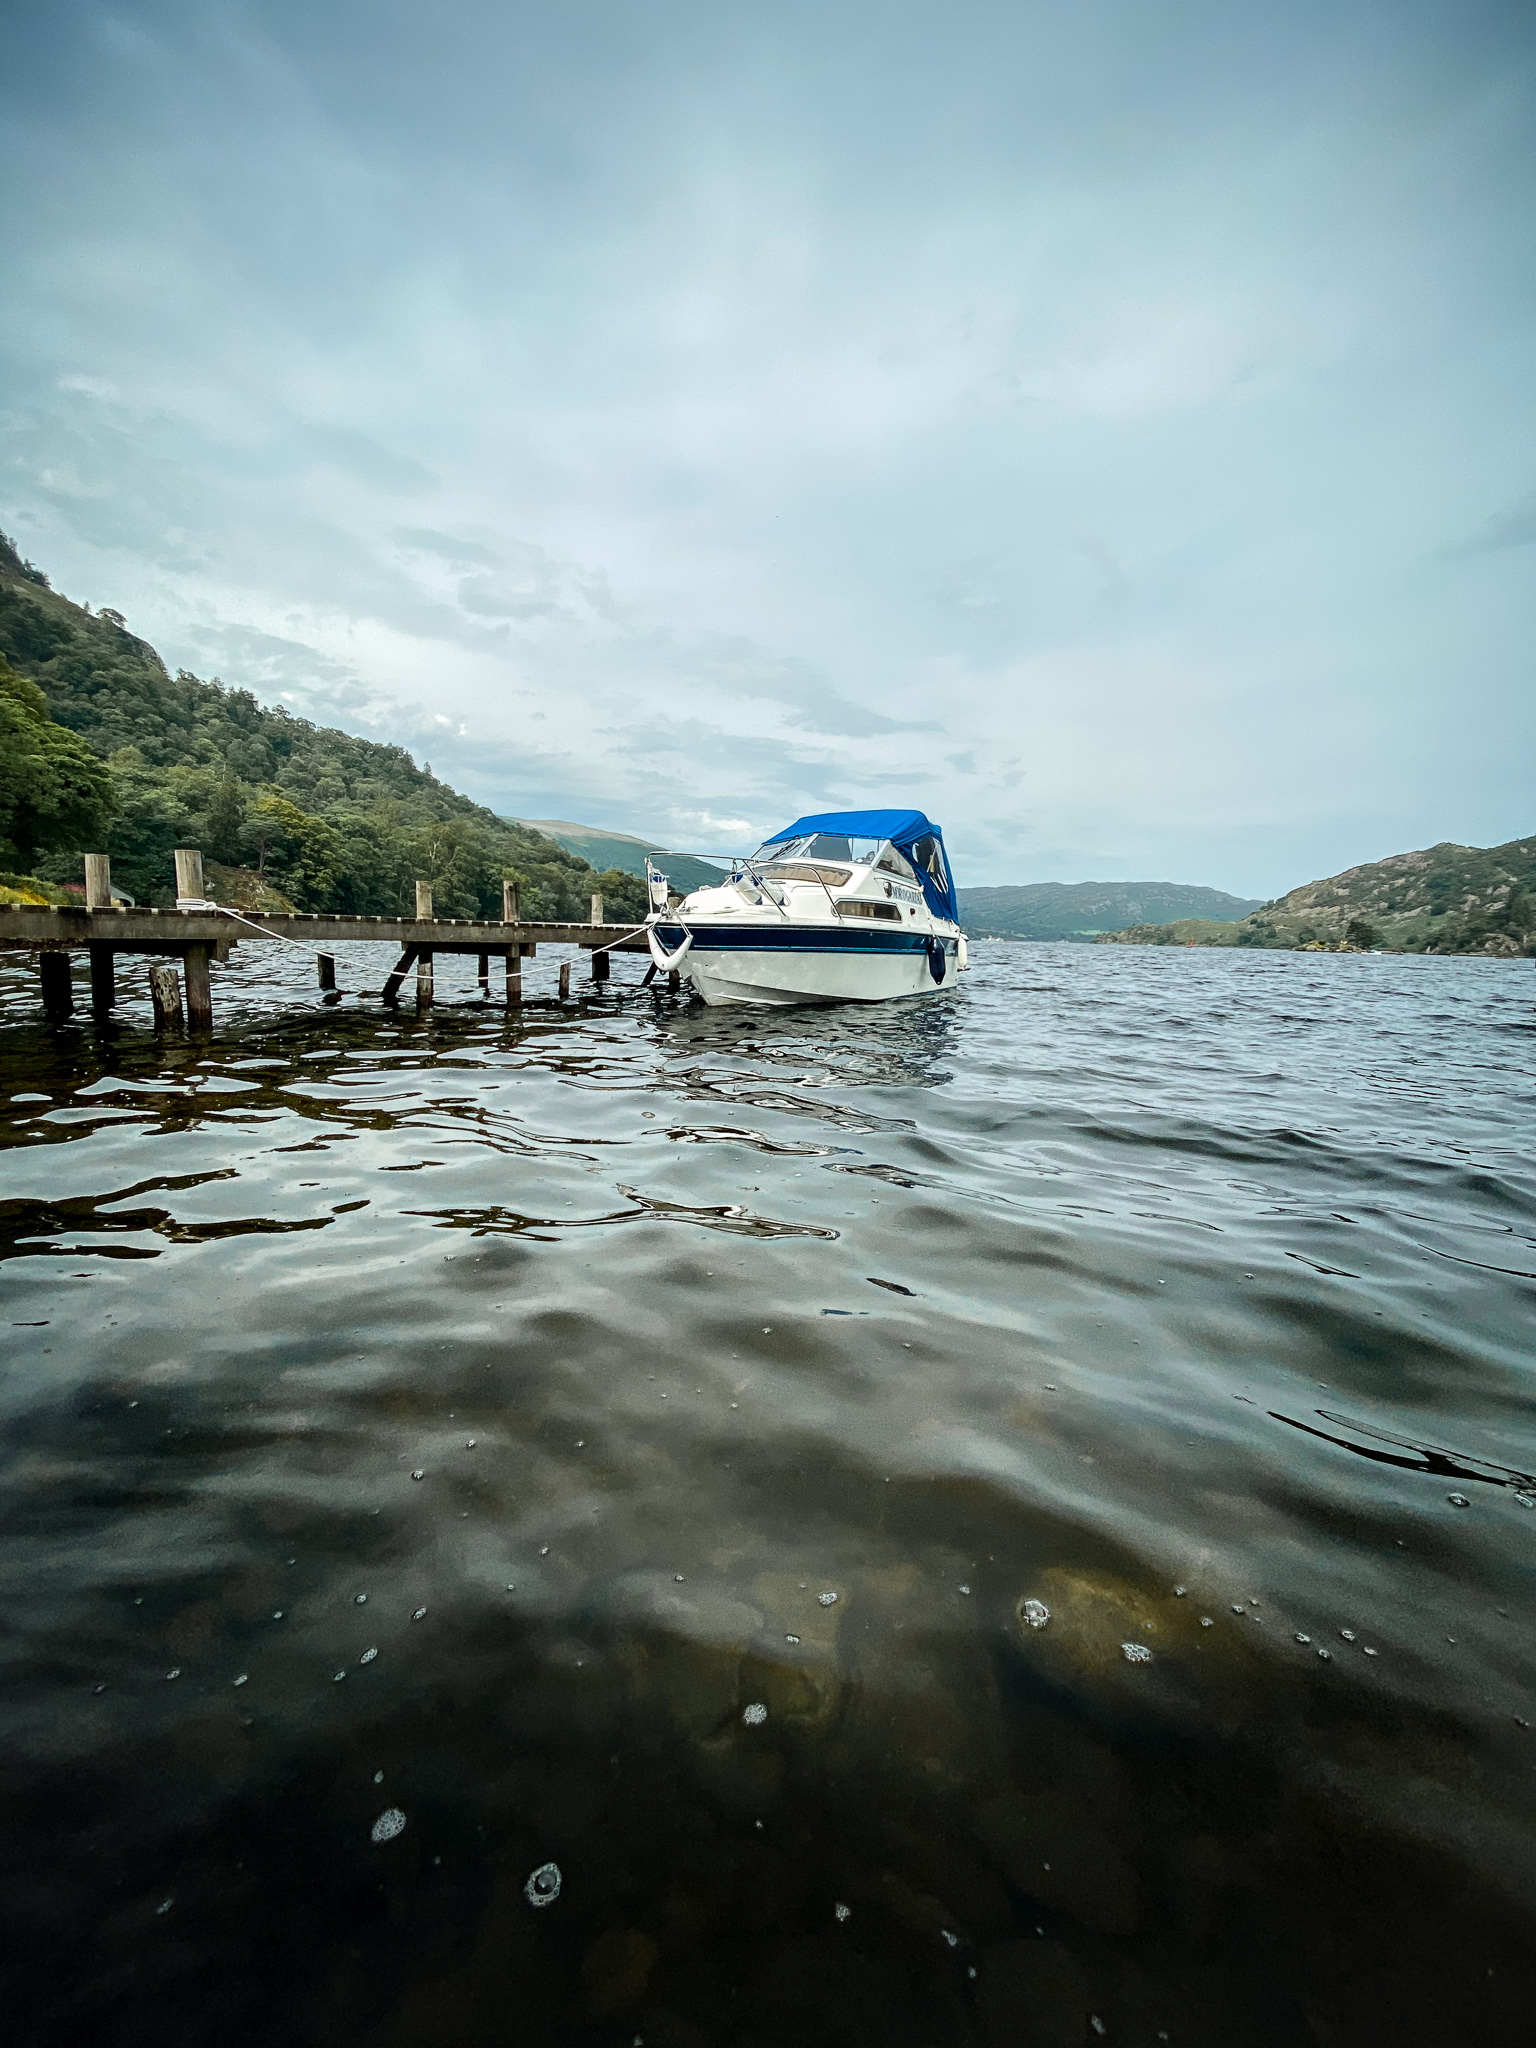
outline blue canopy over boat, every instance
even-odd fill
[[[811,815],[800,818],[763,843],[771,845],[811,835],[824,834],[889,841],[913,864],[929,907],[934,914],[958,923],[958,904],[943,845],[942,831],[920,811],[907,809],[876,809]]]

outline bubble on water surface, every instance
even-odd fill
[[[825,1590],[818,1595],[818,1603],[824,1607],[829,1607],[837,1603],[838,1595],[835,1590]]]
[[[1518,1491],[1513,1495],[1517,1505],[1525,1509],[1536,1509],[1536,1494],[1522,1491]]]
[[[800,1645],[801,1639],[797,1634],[786,1634],[786,1643],[793,1645]]]
[[[348,1673],[343,1669],[335,1673],[333,1679],[333,1683],[339,1683],[343,1681]]]
[[[958,1587],[958,1591],[963,1595],[969,1595],[971,1591],[969,1584],[962,1584]]]
[[[1449,1504],[1457,1508],[1466,1508],[1471,1506],[1469,1498],[1462,1493],[1452,1492],[1446,1496]]]
[[[553,1862],[547,1862],[533,1871],[524,1884],[524,1894],[530,1905],[536,1908],[545,1907],[559,1898],[562,1882],[562,1876],[558,1866]]]
[[[411,1476],[412,1481],[420,1481],[424,1479],[425,1474],[423,1469],[417,1469],[412,1471]]]
[[[768,1717],[768,1709],[763,1702],[751,1702],[743,1709],[742,1720],[748,1726],[756,1727],[764,1724]]]
[[[958,1936],[948,1929],[941,1929],[942,1940],[952,1949],[958,1947]]]
[[[384,1781],[384,1771],[380,1770],[375,1772],[373,1780],[374,1784],[382,1784]]]
[[[1312,1640],[1310,1636],[1304,1633],[1298,1632],[1295,1636],[1295,1641],[1301,1645],[1310,1645]]]
[[[169,1913],[175,1902],[173,1895],[164,1899],[156,1908],[157,1917]]]
[[[846,1922],[851,1916],[851,1909],[846,1903],[838,1902],[834,1906],[834,1916],[840,1922]]]
[[[427,1616],[428,1609],[424,1606],[413,1611],[411,1618],[414,1621],[419,1621]]]
[[[181,1667],[175,1667],[166,1672],[165,1677],[167,1681],[178,1679],[181,1674]]]
[[[369,1664],[376,1659],[379,1653],[377,1647],[373,1646],[364,1651],[359,1660],[360,1664],[365,1665]]]
[[[1152,1652],[1147,1646],[1134,1642],[1124,1642],[1121,1646],[1122,1654],[1127,1662],[1137,1664],[1152,1662]]]
[[[241,1673],[232,1682],[235,1687],[239,1687],[245,1685],[248,1681],[248,1674]]]
[[[380,1844],[393,1840],[402,1833],[407,1824],[405,1813],[397,1808],[390,1808],[381,1813],[372,1825],[370,1836],[373,1843]],[[383,1777],[380,1773],[376,1783]]]
[[[1035,1598],[1029,1598],[1023,1601],[1020,1611],[1021,1617],[1026,1625],[1032,1629],[1040,1629],[1045,1627],[1051,1619],[1051,1611],[1045,1602]]]
[[[1353,1643],[1356,1639],[1356,1632],[1348,1628],[1341,1628],[1339,1632],[1341,1639]]]
[[[362,1605],[367,1603],[368,1596],[365,1591],[356,1595],[354,1604]]]

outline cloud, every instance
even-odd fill
[[[1531,492],[1507,511],[1489,517],[1471,538],[1438,551],[1447,559],[1462,559],[1536,544],[1536,492]]]

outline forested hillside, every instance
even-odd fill
[[[223,867],[231,900],[258,901],[273,888],[297,908],[388,915],[411,909],[415,879],[431,880],[439,915],[500,916],[504,875],[518,880],[524,914],[538,918],[584,918],[592,890],[602,889],[611,918],[644,915],[644,885],[618,869],[601,872],[540,833],[499,818],[442,783],[401,748],[361,739],[260,704],[250,691],[167,670],[152,646],[130,633],[120,615],[71,603],[0,535],[0,652],[21,681],[0,688],[0,722],[37,762],[47,757],[61,793],[52,813],[25,802],[28,774],[0,773],[0,867],[23,869],[55,884],[77,882],[84,845],[111,853],[113,881],[141,902],[169,901],[174,889],[172,849],[192,845]]]
[[[1153,882],[1094,882],[1077,884],[1050,883],[962,889],[958,892],[963,924],[972,935],[1037,941],[1060,940],[1090,941],[1097,936],[1135,925],[1189,917],[1234,921],[1260,906],[1255,899],[1240,899],[1210,887]]]
[[[1299,887],[1232,925],[1189,919],[1161,925],[1144,925],[1107,936],[1103,943],[1236,946],[1254,948],[1536,955],[1536,837],[1484,849],[1444,842],[1427,849],[1390,856]]]

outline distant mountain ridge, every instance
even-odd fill
[[[1360,865],[1299,887],[1232,924],[1194,918],[1138,925],[1103,936],[1099,943],[1230,946],[1267,949],[1374,950],[1446,954],[1536,955],[1536,836],[1485,849],[1448,842]]]
[[[1069,940],[1088,942],[1104,934],[1174,919],[1198,918],[1207,921],[1235,921],[1262,907],[1258,899],[1241,899],[1211,887],[1155,882],[1087,882],[1077,884],[1051,883],[964,889],[958,891],[962,922],[972,936],[1038,941]]]
[[[665,852],[657,841],[562,820],[519,819],[506,821],[543,835],[589,863],[595,869],[618,870],[643,878],[647,853],[668,876],[676,893],[686,894],[698,888],[723,881],[726,871],[690,856]]]

